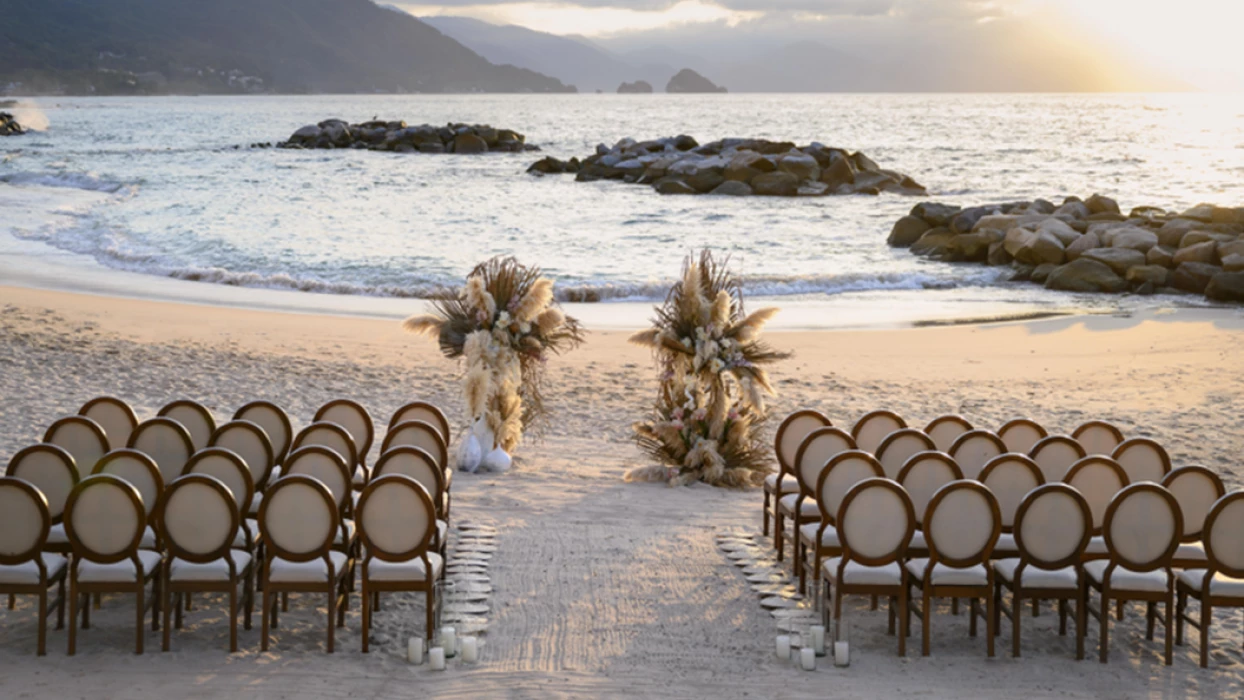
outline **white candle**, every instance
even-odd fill
[[[441,627],[441,646],[443,647],[445,656],[449,659],[457,655],[457,648],[456,631],[454,627],[450,626]]]
[[[432,647],[429,652],[429,663],[433,671],[442,671],[446,669],[445,655],[445,650],[441,647]]]
[[[814,649],[810,647],[804,647],[800,650],[801,656],[801,666],[804,671],[813,671],[816,667],[816,658]]]
[[[789,635],[780,635],[776,637],[776,656],[783,661],[789,660],[791,651],[791,641]]]
[[[816,656],[822,657],[826,655],[826,648],[825,644],[826,630],[823,625],[814,625],[810,627],[810,632],[812,639],[812,647]]]
[[[477,660],[478,647],[476,637],[467,636],[460,639],[461,649],[461,658],[464,663],[475,663]]]
[[[417,665],[423,663],[424,641],[422,637],[411,637],[408,642],[408,662]]]
[[[834,644],[834,666],[843,667],[849,666],[849,642],[843,641],[836,641]]]

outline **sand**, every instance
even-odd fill
[[[1056,635],[1054,614],[1025,619],[1023,659],[1009,658],[1009,623],[1004,621],[996,659],[986,659],[983,637],[967,637],[967,616],[941,608],[934,620],[932,656],[899,659],[882,611],[869,612],[865,601],[848,600],[854,650],[851,668],[803,672],[773,658],[774,621],[714,541],[717,533],[758,530],[761,493],[623,483],[624,471],[646,463],[629,438],[629,424],[642,417],[657,387],[649,356],[618,332],[591,333],[587,346],[550,363],[548,398],[556,417],[542,439],[521,446],[511,473],[455,478],[455,518],[495,525],[497,550],[488,564],[493,588],[480,663],[437,673],[404,663],[404,639],[423,625],[417,598],[396,598],[376,616],[371,655],[359,654],[357,596],[333,655],[323,654],[323,601],[295,597],[269,652],[259,653],[258,628],[240,635],[241,651],[230,655],[219,602],[203,596],[173,639],[173,652],[160,653],[158,634],[147,632],[148,654],[134,656],[132,602],[109,597],[71,659],[65,655],[65,631],[49,632],[49,656],[36,658],[30,601],[0,613],[0,698],[337,697],[583,697],[587,696],[871,698],[907,694],[929,697],[1239,697],[1244,673],[1239,612],[1219,613],[1209,670],[1197,667],[1195,645],[1177,648],[1174,667],[1161,665],[1161,641],[1144,642],[1139,609],[1113,629],[1111,664],[1074,660],[1073,638]],[[1239,487],[1244,439],[1239,363],[1244,317],[1238,310],[1184,311],[1140,317],[1069,317],[1023,323],[896,330],[775,333],[768,338],[797,357],[772,373],[782,394],[771,405],[777,416],[796,408],[817,407],[843,425],[874,408],[894,409],[916,424],[951,410],[986,428],[1023,415],[1066,431],[1088,418],[1110,419],[1131,435],[1153,436],[1167,446],[1176,464],[1205,463]],[[223,420],[248,399],[265,398],[284,404],[299,425],[323,402],[343,395],[363,402],[382,426],[395,408],[414,398],[431,399],[461,423],[454,367],[426,341],[403,335],[394,321],[253,311],[0,287],[0,458],[39,438],[47,425],[98,393],[121,395],[146,418],[171,399],[201,400]],[[1095,650],[1097,631],[1092,625],[1087,644]]]

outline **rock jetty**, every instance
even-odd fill
[[[724,93],[728,90],[723,86],[718,86],[703,76],[686,67],[670,78],[666,86],[666,93]]]
[[[949,262],[976,262],[1014,267],[1013,280],[1040,283],[1050,289],[1081,292],[1185,293],[1202,294],[1215,301],[1244,302],[1244,207],[1228,208],[1204,203],[1181,212],[1169,212],[1157,207],[1138,206],[1125,215],[1114,199],[1097,194],[1085,199],[1067,197],[1059,206],[1045,199],[965,208],[932,202],[920,203],[894,225],[887,242],[894,247],[908,247],[914,254]]]
[[[21,135],[27,133],[27,129],[20,124],[12,114],[5,112],[0,112],[0,136],[6,136]]]
[[[835,194],[878,194],[886,192],[908,195],[926,194],[925,188],[905,174],[881,168],[864,154],[814,143],[800,148],[791,142],[777,142],[760,139],[728,138],[701,145],[692,136],[680,136],[641,141],[626,137],[611,147],[600,143],[595,153],[583,159],[572,158],[566,162],[549,156],[529,166],[528,172],[535,174],[575,173],[578,181],[617,180],[627,183],[651,185],[660,194],[711,194],[737,196],[819,196]]]
[[[654,92],[653,86],[646,81],[639,80],[633,83],[627,82],[623,82],[617,89],[617,94],[650,94]]]
[[[405,121],[374,120],[358,124],[350,124],[338,119],[330,119],[314,125],[305,126],[294,132],[288,140],[277,144],[277,148],[308,149],[323,149],[344,148],[405,153],[447,153],[470,154],[493,152],[512,152],[539,151],[538,147],[526,144],[524,135],[508,129],[499,129],[486,125],[450,124],[439,127],[430,125],[408,126]]]

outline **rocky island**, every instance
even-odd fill
[[[654,92],[653,86],[645,80],[639,80],[634,82],[623,82],[617,89],[617,94],[650,94]]]
[[[430,125],[408,126],[405,121],[374,120],[353,125],[339,119],[329,119],[314,125],[305,126],[295,131],[287,141],[277,144],[278,148],[301,149],[326,149],[343,148],[404,153],[445,153],[474,154],[492,152],[511,152],[538,151],[538,147],[526,144],[524,135],[509,129],[500,129],[485,125],[473,125],[454,123],[439,127]]]
[[[666,93],[724,93],[728,90],[723,86],[718,86],[703,76],[688,68],[684,68],[672,77],[667,84]]]
[[[885,192],[908,195],[925,195],[925,188],[908,176],[892,170],[883,169],[862,153],[815,143],[800,147],[791,142],[738,138],[721,139],[701,145],[690,135],[641,141],[625,137],[612,147],[600,144],[591,156],[563,161],[549,156],[529,166],[528,173],[538,174],[576,173],[576,181],[617,180],[625,183],[650,185],[660,194],[695,194],[785,196],[819,196],[835,194],[878,194]]]
[[[913,254],[948,262],[977,262],[992,265],[1010,265],[1015,271],[1012,280],[1038,282],[1050,289],[1081,292],[1194,293],[1219,301],[1244,302],[1244,207],[1231,208],[1202,204],[1177,213],[1150,206],[1135,207],[1125,216],[1114,199],[1096,194],[1085,200],[1069,196],[1059,206],[1045,199],[965,208],[939,203],[920,203],[894,225],[887,242],[894,247],[909,247]]]
[[[27,132],[26,128],[21,125],[12,114],[5,112],[0,112],[0,136],[8,136],[25,134]]]

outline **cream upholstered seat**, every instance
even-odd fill
[[[1082,424],[1073,431],[1072,436],[1084,448],[1086,455],[1096,455],[1111,456],[1120,443],[1124,442],[1124,436],[1118,428],[1104,421],[1094,420]]]
[[[832,457],[855,447],[854,439],[843,431],[832,427],[822,427],[809,432],[795,453],[792,470],[800,487],[799,493],[784,496],[778,501],[774,542],[780,562],[785,557],[785,522],[788,517],[791,521],[794,540],[794,566],[796,575],[801,572],[801,554],[799,550],[799,529],[803,523],[819,518],[820,511],[815,507],[815,489],[817,479]],[[811,500],[813,505],[806,505]]]
[[[819,522],[813,522],[811,523],[806,523],[800,527],[800,533],[803,538],[810,542],[815,542],[817,538],[818,532],[820,532],[820,543],[822,547],[835,548],[840,547],[840,542],[837,533],[836,528],[832,526],[824,526],[823,532]]]
[[[985,585],[989,582],[988,571],[984,565],[979,564],[963,568],[948,566],[940,563],[934,565],[929,578],[934,586],[976,586]],[[926,570],[929,565],[930,559],[926,558],[918,558],[907,561],[906,565],[908,572],[914,577],[925,578]]]
[[[1074,566],[1068,566],[1057,569],[1049,570],[1034,567],[1028,568],[1023,572],[1022,581],[1023,585],[1034,588],[1058,588],[1078,591],[1080,583],[1078,577],[1078,572]],[[1011,558],[994,561],[994,568],[1000,578],[1010,584],[1015,581],[1015,573],[1021,562],[1021,558]]]
[[[915,454],[904,464],[897,477],[898,482],[905,489],[911,500],[914,511],[916,529],[907,548],[908,556],[923,556],[927,554],[927,545],[922,529],[928,505],[935,493],[945,485],[963,478],[961,470],[953,458],[943,452],[928,451]]]
[[[40,580],[40,562],[48,580],[52,580],[61,573],[67,565],[67,559],[64,555],[48,552],[41,552],[34,558],[20,564],[0,565],[0,585],[11,584],[36,585]]]
[[[425,581],[427,576],[426,567],[421,560],[415,559],[404,562],[388,562],[375,558],[370,564],[369,577],[370,581]],[[438,553],[429,553],[428,558],[433,571],[433,580],[440,577],[444,567],[444,560]]]
[[[965,479],[977,479],[986,465],[992,460],[1008,452],[1004,442],[995,434],[986,430],[973,430],[959,435],[949,452],[950,456],[957,462]]]
[[[131,434],[128,447],[148,455],[156,463],[165,484],[181,475],[185,465],[195,451],[191,435],[181,423],[169,418],[157,417],[140,423]]]
[[[774,473],[766,476],[764,482],[765,486],[771,493],[779,491],[779,481],[780,479],[780,493],[785,494],[798,492],[798,484],[796,480],[792,475]]]
[[[994,495],[998,502],[1002,525],[998,541],[995,545],[992,557],[997,558],[1015,556],[1018,552],[1013,532],[1016,515],[1021,502],[1031,492],[1044,483],[1044,477],[1039,467],[1028,457],[1022,454],[1010,452],[990,460],[981,472],[978,478]]]
[[[103,564],[87,560],[80,562],[77,568],[78,572],[77,580],[81,583],[92,582],[135,582],[137,574],[135,563],[130,558],[116,562]],[[158,552],[144,549],[140,549],[135,553],[145,575],[155,570],[162,560],[162,554]]]
[[[1219,572],[1214,574],[1211,580],[1209,592],[1211,596],[1216,597],[1244,598],[1244,578],[1234,578]],[[1202,590],[1208,570],[1204,569],[1190,569],[1179,572],[1177,576],[1178,582],[1184,584],[1188,589]]]
[[[817,572],[823,584],[826,598],[823,602],[824,618],[828,620],[832,602],[833,619],[838,622],[833,629],[841,629],[842,599],[848,594],[861,594],[888,598],[889,632],[894,634],[895,620],[899,620],[898,651],[900,656],[905,655],[909,624],[907,575],[901,563],[915,527],[915,518],[910,498],[898,483],[881,477],[871,477],[855,482],[842,497],[835,517],[842,540],[841,555],[830,559]]]
[[[794,512],[796,507],[799,507],[800,520],[817,517],[819,513],[818,505],[814,499],[806,498],[801,502],[799,500],[799,493],[788,494],[780,499],[780,506],[784,508],[788,514]]]
[[[795,457],[799,447],[808,434],[817,429],[832,426],[831,421],[820,412],[811,410],[798,410],[786,417],[779,426],[776,432],[774,450],[779,469],[778,473],[766,477],[763,488],[763,501],[762,522],[763,534],[767,536],[770,532],[770,518],[776,519],[778,507],[778,499],[781,495],[800,492],[798,481],[793,473]]]
[[[80,479],[93,473],[95,465],[109,450],[110,446],[104,430],[94,421],[83,416],[71,416],[55,421],[45,432],[43,442],[60,447],[73,456],[74,464]]]
[[[170,560],[170,580],[175,582],[186,581],[217,582],[229,580],[230,572],[228,563],[224,558],[205,563],[196,563],[173,557]],[[249,566],[252,560],[250,554],[244,551],[237,551],[232,556],[236,571],[243,571]]]
[[[934,449],[943,452],[948,452],[960,435],[973,430],[972,424],[962,417],[954,414],[949,414],[935,418],[927,424],[923,432],[931,438],[934,444]]]
[[[50,526],[43,547],[47,551],[67,553],[71,550],[63,522],[64,508],[69,495],[78,482],[79,477],[72,455],[61,447],[44,443],[21,449],[9,462],[5,472],[6,476],[21,479],[37,488],[44,497],[49,516]]]
[[[1180,507],[1182,537],[1172,565],[1179,567],[1204,567],[1206,560],[1206,554],[1201,540],[1208,515],[1213,506],[1225,494],[1225,487],[1220,477],[1209,469],[1199,466],[1185,466],[1170,472],[1162,479],[1162,483],[1174,496]]]
[[[819,469],[815,481],[810,483],[814,490],[809,494],[801,494],[805,504],[810,500],[817,508],[817,512],[807,524],[818,525],[818,531],[807,531],[802,524],[796,533],[796,558],[793,570],[799,579],[799,591],[805,592],[808,571],[817,576],[823,558],[841,553],[836,534],[827,534],[834,530],[838,511],[845,496],[855,484],[865,479],[884,476],[884,472],[879,462],[870,454],[857,450],[846,450],[835,454]],[[819,457],[808,459],[806,451],[799,461],[801,468],[816,464]],[[813,471],[803,470],[800,485]],[[847,436],[835,436],[837,440]]]
[[[14,595],[33,595],[38,597],[37,655],[46,654],[46,622],[49,606],[48,589],[54,585],[57,589],[57,596],[50,604],[57,609],[58,629],[63,626],[65,592],[66,558],[62,555],[43,551],[51,520],[46,500],[35,486],[19,478],[7,477],[0,478],[0,593],[8,593],[11,607]]]
[[[1186,622],[1200,630],[1200,666],[1207,667],[1209,640],[1214,608],[1220,607],[1237,608],[1244,607],[1244,542],[1239,535],[1244,529],[1244,492],[1236,491],[1219,499],[1210,510],[1204,523],[1204,537],[1206,561],[1205,568],[1185,570],[1178,575],[1176,586],[1178,597],[1176,643],[1183,644],[1183,627]],[[1187,600],[1190,596],[1200,603],[1200,619],[1194,619],[1187,612]]]
[[[324,583],[328,581],[329,571],[328,563],[331,562],[334,571],[340,571],[346,567],[347,559],[344,553],[337,551],[330,551],[327,555],[329,562],[319,559],[304,561],[291,561],[279,558],[273,560],[269,574],[269,580],[280,583],[303,582],[313,582]]]
[[[216,428],[215,419],[207,408],[195,401],[182,399],[171,402],[162,407],[158,412],[158,416],[171,419],[181,424],[187,431],[191,438],[193,449],[196,451],[207,447]]]
[[[1072,438],[1065,435],[1050,435],[1037,442],[1028,454],[1041,470],[1045,483],[1054,483],[1062,480],[1072,465],[1087,456],[1083,446]]]
[[[94,421],[99,425],[106,435],[111,450],[127,447],[129,436],[138,423],[137,417],[133,409],[125,402],[117,398],[106,396],[101,396],[88,401],[79,409],[78,414]]]
[[[1156,570],[1143,572],[1133,571],[1122,566],[1117,566],[1110,571],[1109,582],[1112,591],[1150,591],[1165,592],[1171,583],[1167,570]],[[1100,584],[1106,581],[1109,562],[1105,560],[1097,560],[1084,563],[1084,567],[1087,574],[1094,582]]]
[[[268,401],[258,400],[246,404],[238,409],[233,416],[233,420],[244,420],[256,424],[262,428],[269,439],[273,454],[274,465],[281,463],[290,448],[294,434],[291,422],[285,411],[275,404]],[[266,488],[267,482],[256,482],[256,489]]]
[[[1009,421],[997,430],[997,434],[1007,447],[1007,452],[1023,454],[1029,454],[1035,445],[1041,440],[1048,436],[1047,430],[1037,422],[1026,418],[1018,418]]]

